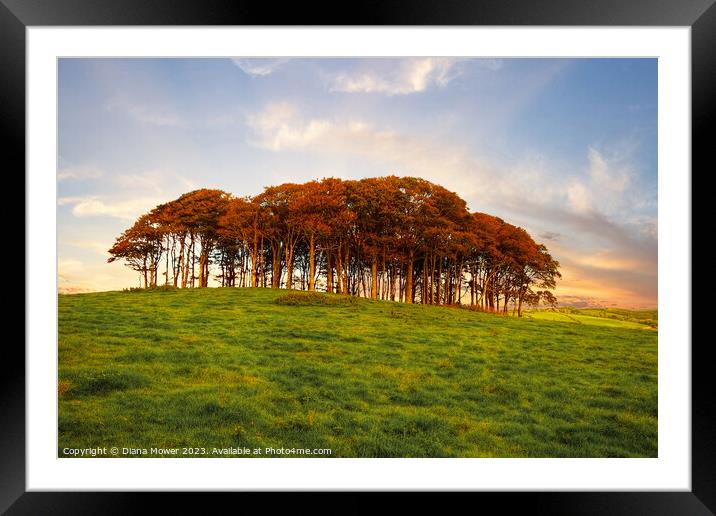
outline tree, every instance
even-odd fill
[[[236,267],[239,266],[240,285],[245,286],[246,279],[250,276],[251,287],[256,286],[255,266],[258,249],[259,228],[257,222],[257,207],[247,198],[232,198],[228,202],[224,211],[217,221],[217,248],[220,252],[220,259],[223,267],[222,276],[222,286],[236,286]]]
[[[157,225],[148,214],[140,217],[133,226],[124,232],[116,240],[114,245],[108,251],[110,255],[108,263],[123,259],[127,262],[127,266],[141,274],[145,288],[156,286],[157,271],[164,248],[162,244],[163,236]]]
[[[521,317],[523,305],[536,303],[557,304],[551,292],[560,276],[559,265],[544,245],[536,243],[526,231],[489,214],[468,212],[465,201],[453,192],[421,178],[388,176],[351,181],[329,178],[300,184],[290,183],[267,187],[256,197],[235,198],[222,190],[198,189],[154,208],[118,237],[110,252],[109,262],[122,259],[141,276],[145,287],[157,285],[160,264],[164,265],[165,283],[185,287],[207,287],[212,267],[222,286],[266,286],[269,275],[271,288],[294,287],[315,291],[320,284],[326,291],[382,299],[433,304],[463,304],[463,293],[469,291],[471,305],[483,310],[507,312],[509,305]]]

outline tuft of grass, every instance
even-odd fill
[[[305,292],[298,291],[287,293],[275,298],[274,303],[281,305],[294,306],[322,306],[351,305],[357,303],[357,298],[350,296],[313,292]]]
[[[168,295],[163,291],[145,291],[141,295],[113,292],[59,296],[58,453],[65,447],[242,447],[331,448],[333,457],[656,457],[658,448],[657,332],[636,321],[574,313],[567,315],[610,324],[578,324],[556,312],[544,312],[555,319],[502,317],[475,311],[350,298],[334,294],[288,292],[283,289],[183,289]]]
[[[71,388],[71,383],[67,380],[62,379],[58,380],[58,396],[61,398],[65,396]]]
[[[61,395],[76,397],[102,395],[117,391],[123,391],[144,386],[150,383],[149,378],[145,375],[131,370],[127,371],[117,370],[92,370],[82,369],[64,373],[68,376],[59,381],[60,387],[65,386],[64,391]]]
[[[146,292],[158,292],[177,291],[180,289],[172,285],[168,285],[160,285],[149,287],[132,287],[123,289],[123,292],[137,293]]]

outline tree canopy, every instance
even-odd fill
[[[224,287],[263,287],[326,291],[408,303],[441,304],[466,304],[486,311],[507,311],[509,306],[521,316],[523,305],[557,304],[551,291],[560,277],[558,262],[524,230],[487,213],[470,213],[463,199],[439,185],[420,178],[391,176],[356,180],[325,179],[300,184],[288,183],[268,187],[254,197],[236,197],[222,190],[201,189],[189,192],[146,213],[116,239],[107,261],[124,260],[127,266],[138,272],[145,288],[164,284],[182,288],[208,287],[211,276]]]

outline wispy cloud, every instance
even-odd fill
[[[58,256],[58,292],[67,294],[97,291],[116,290],[132,285],[137,285],[137,279],[133,272],[119,263],[107,264],[104,258],[97,261],[89,261]]]
[[[106,242],[86,240],[81,240],[79,241],[71,241],[67,242],[67,245],[83,249],[94,251],[94,252],[103,256],[109,256],[108,250],[112,245]]]
[[[422,92],[434,87],[444,87],[460,74],[457,65],[460,60],[455,58],[412,58],[397,60],[385,60],[380,67],[375,66],[369,69],[362,70],[342,71],[329,76],[328,90],[336,92],[359,93],[380,93],[388,95],[404,95]]]
[[[166,111],[158,110],[153,107],[145,106],[131,106],[129,109],[130,116],[142,123],[162,127],[179,127],[184,125],[182,119],[176,114]]]
[[[232,62],[245,73],[251,76],[258,76],[260,77],[269,75],[273,73],[290,59],[284,58],[233,58]]]
[[[655,276],[637,269],[629,268],[605,268],[576,264],[569,259],[562,257],[561,266],[562,279],[557,290],[558,297],[565,296],[587,296],[609,302],[613,306],[655,308],[658,290]]]
[[[84,263],[69,288],[82,288],[95,260],[97,278],[107,270],[118,279],[127,269],[120,264],[107,264],[98,241],[110,238],[156,205],[198,187],[220,187],[239,195],[255,193],[265,185],[331,176],[350,178],[391,174],[424,177],[460,194],[472,209],[492,213],[523,227],[563,262],[564,277],[556,294],[577,300],[620,299],[619,303],[640,302],[655,292],[657,267],[656,114],[656,91],[649,93],[657,71],[627,74],[619,62],[559,59],[525,60],[430,57],[349,59],[238,58],[230,60],[168,60],[161,65],[148,60],[68,60],[61,66],[60,113],[63,119],[57,171],[60,233],[65,236],[63,256]],[[253,82],[257,88],[236,88],[236,80]],[[137,278],[129,275],[127,283],[103,283],[101,288],[123,286]],[[560,131],[570,132],[567,138],[549,137]]]
[[[630,162],[623,156],[615,156],[610,158],[591,146],[588,150],[588,166],[586,177],[572,180],[569,185],[567,191],[570,206],[576,211],[582,213],[594,210],[608,212],[620,208],[625,201],[624,194],[635,174]]]
[[[287,151],[300,151],[312,153],[362,156],[389,165],[397,174],[416,175],[440,182],[466,196],[478,199],[481,204],[490,203],[518,213],[535,213],[540,219],[566,223],[581,230],[593,227],[621,239],[623,232],[615,230],[622,225],[609,222],[615,214],[622,221],[632,223],[631,219],[622,217],[632,206],[632,198],[640,194],[631,180],[634,171],[627,156],[612,157],[592,147],[586,149],[586,170],[569,181],[559,181],[561,172],[551,172],[553,165],[541,156],[531,156],[516,165],[495,162],[462,145],[380,127],[357,118],[353,120],[307,117],[292,103],[282,102],[271,104],[246,118],[251,134],[249,144],[276,152]],[[560,231],[544,228],[543,232],[555,237]],[[640,225],[648,221],[641,216]]]
[[[561,235],[560,233],[551,231],[545,231],[539,235],[540,238],[547,241],[557,241],[560,239]]]
[[[285,151],[302,151],[311,153],[359,156],[383,164],[394,174],[421,176],[440,182],[449,188],[457,189],[465,187],[465,175],[480,175],[488,173],[487,166],[472,156],[462,147],[414,135],[405,134],[358,120],[339,121],[319,118],[304,118],[294,105],[285,102],[269,105],[263,110],[248,117],[247,122],[253,134],[249,144],[276,152]]]
[[[57,181],[74,180],[96,179],[104,175],[101,169],[93,167],[74,167],[70,166],[60,168],[57,173]]]
[[[118,96],[112,98],[105,106],[108,111],[116,113],[121,113],[141,124],[159,127],[186,127],[186,122],[174,109],[169,106],[158,103],[144,103],[134,102]]]
[[[113,182],[116,186],[125,190],[131,190],[139,192],[150,192],[159,197],[164,191],[164,187],[168,180],[172,175],[160,170],[149,170],[138,173],[133,173],[119,174],[113,177]]]
[[[116,218],[129,221],[133,221],[142,214],[147,212],[162,202],[162,199],[158,197],[151,197],[119,200],[115,200],[98,197],[68,197],[58,199],[58,206],[72,205],[71,213],[75,216],[80,218],[97,217],[107,217]]]
[[[565,260],[577,277],[600,279],[589,284],[592,294],[601,293],[605,299],[619,299],[624,303],[645,303],[649,296],[655,296],[657,262],[655,221],[644,215],[637,225],[629,209],[632,197],[638,195],[632,177],[634,170],[627,156],[590,147],[585,150],[585,170],[572,181],[549,180],[550,163],[537,155],[513,168],[477,155],[462,146],[385,129],[359,120],[345,121],[306,117],[292,103],[271,104],[247,119],[253,134],[252,145],[276,152],[282,151],[345,155],[367,158],[384,167],[382,173],[419,176],[439,183],[463,196],[474,210],[485,210],[487,206],[498,206],[513,223],[526,222],[525,226],[545,240],[557,258]],[[562,292],[586,294],[585,282],[575,286],[568,274]],[[651,223],[655,230],[645,230],[643,225]],[[635,286],[631,291],[627,286],[631,281]]]

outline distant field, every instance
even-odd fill
[[[553,309],[529,310],[525,312],[524,316],[531,319],[555,321],[620,328],[655,330],[658,328],[658,322],[657,311],[632,311],[612,308],[598,309],[559,308]]]
[[[587,311],[565,312],[531,311],[522,319],[449,308],[374,301],[322,294],[307,298],[281,289],[209,289],[145,292],[113,292],[59,296],[59,457],[64,447],[165,447],[331,448],[333,457],[657,457],[657,332],[649,325],[657,321],[656,311],[646,314],[615,311],[611,318]]]

